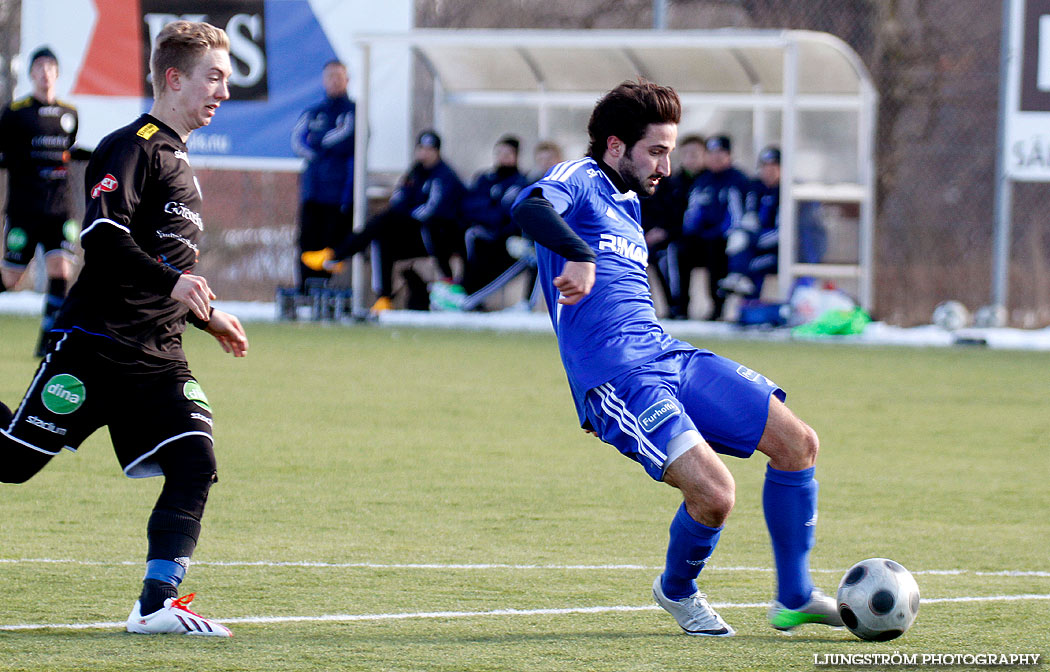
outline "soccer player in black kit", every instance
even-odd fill
[[[214,296],[205,278],[193,274],[202,230],[201,196],[184,144],[192,130],[209,124],[221,103],[229,98],[227,81],[231,73],[228,35],[210,24],[176,21],[159,32],[151,59],[155,101],[149,113],[102,139],[86,171],[87,204],[82,241],[86,262],[56,320],[46,354],[21,404],[14,412],[0,403],[0,481],[25,483],[64,447],[74,449],[94,431],[105,424],[125,475],[134,478],[164,475],[164,484],[147,524],[148,551],[142,592],[127,621],[128,632],[231,636],[227,628],[188,609],[193,594],[178,598],[178,590],[199,536],[203,511],[217,469],[212,442],[212,417],[208,400],[188,368],[180,340],[187,319],[216,338],[225,351],[241,358],[249,344],[238,318],[211,307]]]
[[[0,268],[0,292],[15,287],[26,270],[39,244],[43,246],[48,286],[36,356],[42,357],[46,339],[73,275],[74,249],[78,229],[70,202],[69,165],[71,159],[86,159],[91,153],[74,148],[79,122],[76,109],[56,99],[58,68],[57,56],[47,47],[41,47],[31,54],[29,71],[32,87],[31,94],[11,102],[0,117],[0,155],[8,173],[7,214],[4,226],[4,253]]]

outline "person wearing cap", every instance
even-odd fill
[[[451,258],[457,248],[458,218],[465,187],[453,169],[441,159],[441,137],[435,132],[427,129],[418,136],[414,152],[414,164],[401,180],[391,197],[387,208],[370,218],[361,230],[352,232],[336,246],[300,254],[302,262],[312,270],[338,271],[341,263],[371,245],[372,261],[372,283],[377,299],[370,312],[375,315],[391,308],[393,292],[393,265],[398,260],[429,256],[435,261],[442,282],[452,283]]]
[[[462,212],[465,228],[464,238],[465,256],[464,271],[461,284],[466,294],[472,294],[485,286],[513,263],[506,246],[507,239],[512,235],[520,235],[520,230],[511,221],[510,208],[521,189],[526,185],[526,176],[519,170],[518,161],[520,142],[514,135],[505,135],[496,141],[493,151],[494,164],[492,168],[481,172],[476,175],[463,201]]]
[[[652,197],[641,200],[642,224],[655,276],[663,291],[671,317],[678,317],[677,310],[679,303],[679,280],[677,268],[677,243],[681,235],[683,218],[692,186],[704,169],[705,141],[701,135],[686,135],[679,143],[677,150],[680,160],[679,169],[665,180],[661,181]]]
[[[716,320],[721,319],[726,296],[720,293],[718,284],[728,273],[728,260],[726,254],[726,238],[730,230],[739,223],[744,211],[744,198],[750,186],[750,179],[732,164],[731,141],[727,135],[715,135],[707,139],[705,161],[706,170],[696,179],[689,194],[687,206],[684,214],[682,235],[677,246],[677,255],[679,278],[679,295],[674,315],[683,318],[688,314],[691,273],[696,268],[706,268],[708,277],[708,294],[713,307],[707,319]]]
[[[348,96],[349,77],[346,65],[333,59],[322,67],[322,82],[325,94],[324,99],[303,112],[293,130],[291,144],[296,154],[306,161],[300,178],[299,251],[318,250],[338,244],[352,229],[356,103]],[[310,278],[330,279],[329,272],[310,269],[300,263],[299,274],[299,290],[303,293]]]
[[[74,251],[80,228],[74,218],[69,181],[71,159],[89,159],[90,152],[74,148],[78,127],[78,114],[74,107],[56,99],[58,60],[52,49],[45,46],[34,51],[29,60],[29,73],[32,87],[31,94],[13,101],[0,115],[0,153],[8,174],[6,217],[4,225],[4,252],[0,268],[0,292],[14,288],[25,273],[38,245],[43,246],[44,264],[48,281],[40,335],[36,348],[36,356],[43,356],[46,340],[73,276],[75,258]]]
[[[776,272],[778,263],[780,183],[780,149],[775,146],[768,146],[760,152],[758,159],[758,175],[752,182],[745,199],[745,213],[736,227],[730,230],[726,246],[729,273],[720,283],[723,294],[736,293],[747,299],[757,299],[761,293],[763,282],[766,276]]]

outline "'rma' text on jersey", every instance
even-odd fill
[[[586,392],[635,367],[671,351],[691,349],[689,345],[669,336],[657,321],[647,276],[648,251],[640,221],[640,203],[634,191],[621,192],[592,157],[557,164],[538,182],[522,191],[519,202],[538,188],[570,227],[596,254],[596,282],[590,293],[576,304],[569,306],[556,303],[560,295],[552,281],[561,274],[566,259],[539,244],[536,245],[539,277],[581,423],[586,420],[583,404]]]

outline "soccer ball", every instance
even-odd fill
[[[966,327],[970,322],[971,317],[969,311],[962,303],[953,300],[943,302],[937,305],[934,310],[932,316],[932,320],[933,324],[946,330],[953,331]]]
[[[846,572],[837,590],[837,601],[839,614],[848,629],[862,639],[872,641],[887,641],[897,638],[910,628],[916,618],[919,607],[920,595],[916,581],[908,570],[895,561],[883,558],[871,558],[857,563]]]

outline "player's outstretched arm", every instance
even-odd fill
[[[245,331],[238,318],[233,315],[216,309],[212,311],[211,317],[205,329],[206,332],[212,334],[222,347],[225,352],[231,353],[236,357],[245,357],[248,350],[248,340]]]
[[[209,321],[210,301],[216,297],[204,277],[190,274],[182,274],[178,279],[169,296],[186,306],[202,321]]]

